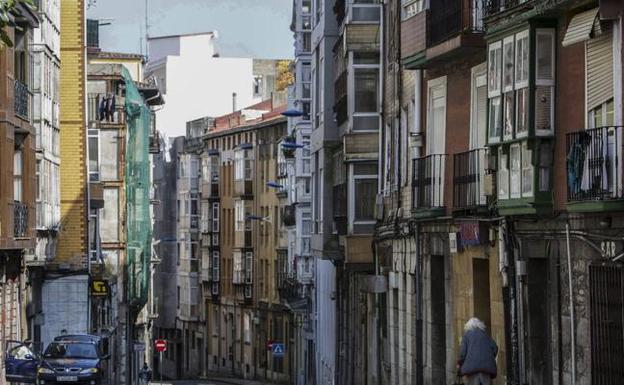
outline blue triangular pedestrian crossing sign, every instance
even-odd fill
[[[274,357],[283,357],[285,352],[285,348],[283,343],[273,343],[272,346],[272,352]]]

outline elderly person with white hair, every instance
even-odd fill
[[[465,324],[464,331],[464,335],[461,342],[460,355],[457,366],[458,370],[458,375],[467,376],[467,385],[492,385],[492,378],[496,378],[497,374],[496,357],[498,352],[498,348],[494,340],[487,334],[485,324],[477,318],[472,318]]]

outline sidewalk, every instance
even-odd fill
[[[193,380],[179,380],[175,381],[163,380],[162,383],[157,380],[153,380],[149,383],[152,385],[191,385],[216,384],[243,385],[272,385],[278,383],[256,381],[254,380],[245,380],[237,378],[227,377],[223,377],[222,375],[218,376],[210,377]]]

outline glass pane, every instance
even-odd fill
[[[516,83],[525,82],[528,80],[529,62],[529,54],[528,35],[517,39],[516,42]]]
[[[354,108],[355,112],[377,112],[378,108],[378,69],[357,69],[355,73],[355,106]]]
[[[530,149],[529,150],[528,145],[525,141],[522,146],[522,196],[528,196],[532,195],[533,187],[533,167],[531,163],[531,159],[532,153]]]
[[[521,161],[520,156],[520,147],[516,145],[510,148],[510,193],[513,195],[520,195],[520,182],[521,170],[520,165]]]
[[[374,220],[374,212],[377,189],[377,179],[357,179],[354,181],[355,195],[354,193],[355,207],[354,218],[356,221],[369,220]]]
[[[503,77],[504,81],[504,87],[513,87],[514,75],[513,77],[514,71],[514,43],[512,39],[511,41],[505,42],[504,47],[504,65],[503,69],[504,73]]]
[[[500,91],[501,81],[502,51],[500,47],[494,48],[491,47],[489,52],[488,75],[488,90],[491,92]]]
[[[502,131],[502,112],[501,97],[498,97],[490,99],[489,122],[490,138],[500,138]]]
[[[536,130],[552,130],[552,87],[548,86],[537,86],[536,89],[535,108]]]
[[[528,131],[528,88],[524,88],[517,91],[516,106],[516,111],[517,115],[516,120],[516,132],[520,134]]]
[[[614,124],[614,102],[615,101],[611,100],[610,101],[606,103],[606,125],[609,126],[613,126]]]
[[[499,165],[498,178],[499,193],[498,191],[499,198],[504,199],[508,198],[509,194],[509,174],[507,162],[507,156],[502,154],[502,151],[499,151]]]
[[[99,166],[98,157],[99,159],[98,139],[97,137],[89,137],[89,172],[95,172],[99,171]]]
[[[512,91],[505,94],[505,101],[504,136],[512,136],[514,131],[514,92]]]
[[[537,53],[536,51],[537,58],[537,66],[536,73],[538,79],[552,80],[553,52],[553,35],[548,33],[538,33],[536,38],[537,42]]]

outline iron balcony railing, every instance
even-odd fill
[[[413,160],[412,200],[414,209],[419,209],[440,208],[444,207],[444,189],[446,154],[435,154]]]
[[[14,110],[15,114],[25,119],[29,119],[29,106],[30,92],[27,85],[19,80],[15,80],[14,85]]]
[[[485,4],[485,17],[493,16],[498,13],[506,11],[517,7],[521,5],[527,5],[534,2],[536,0],[483,0]]]
[[[436,45],[461,32],[470,32],[479,33],[484,32],[483,19],[485,11],[484,9],[486,0],[439,0],[431,2],[428,26],[429,46]]]
[[[14,201],[14,238],[24,238],[28,236],[28,229],[29,213],[28,206],[22,202]]]
[[[619,199],[623,198],[622,172],[619,160],[621,156],[622,126],[605,126],[597,128],[589,129],[567,134],[567,169],[568,201],[589,201]]]
[[[487,170],[487,165],[488,149],[481,148],[459,153],[453,155],[453,208],[457,210],[467,210],[476,209],[487,205],[487,198],[485,194],[485,177]]]

